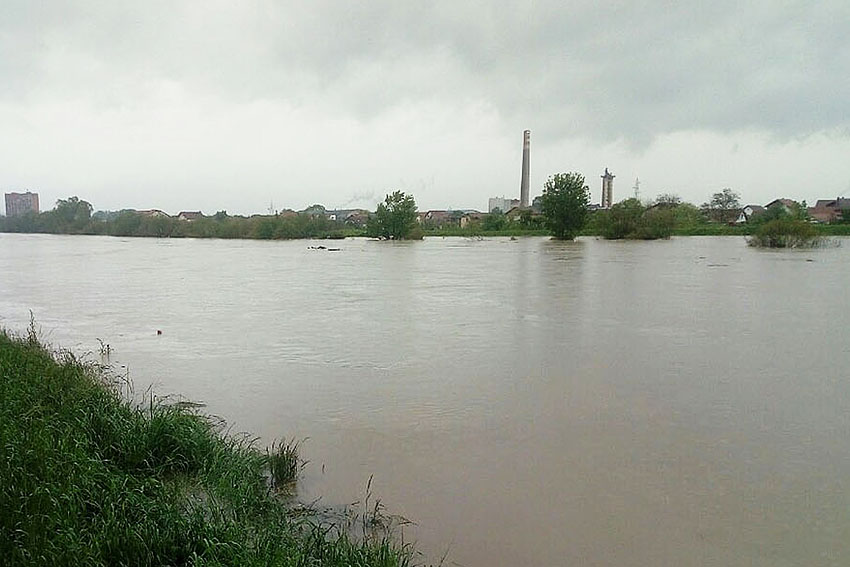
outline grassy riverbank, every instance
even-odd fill
[[[101,369],[65,353],[53,358],[32,333],[19,339],[0,331],[0,556],[4,565],[179,565],[394,566],[410,564],[411,550],[398,544],[385,532],[353,538],[348,530],[321,523],[312,513],[297,511],[271,488],[268,456],[246,441],[223,435],[210,420],[186,408],[151,403],[139,408],[123,400]]]

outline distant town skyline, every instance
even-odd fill
[[[845,111],[850,92],[850,40],[841,26],[850,19],[850,4],[840,1],[770,5],[721,1],[705,5],[649,6],[539,1],[516,14],[497,5],[438,2],[429,7],[377,1],[367,4],[249,2],[211,6],[181,1],[167,8],[129,2],[55,5],[9,0],[0,23],[0,49],[16,55],[0,62],[0,191],[40,193],[41,209],[51,209],[56,200],[76,194],[100,209],[226,210],[234,215],[265,211],[270,203],[299,210],[318,202],[329,208],[373,208],[392,189],[413,193],[420,209],[486,209],[490,196],[519,197],[521,159],[516,140],[525,128],[535,132],[528,194],[532,201],[551,174],[575,170],[585,176],[594,203],[600,201],[599,177],[606,167],[617,173],[614,201],[631,195],[628,181],[640,177],[642,199],[670,192],[698,205],[726,186],[754,204],[784,197],[810,201],[850,194],[850,115]]]

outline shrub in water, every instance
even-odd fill
[[[673,231],[675,219],[673,211],[668,208],[654,208],[648,209],[642,205],[638,199],[632,198],[616,204],[608,211],[600,211],[598,220],[602,235],[606,239],[639,239],[648,240],[669,238]]]
[[[815,247],[823,244],[823,239],[819,237],[816,228],[806,221],[785,218],[780,218],[763,223],[748,241],[751,246],[774,248],[806,248]]]

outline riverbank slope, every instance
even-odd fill
[[[27,337],[14,337],[0,330],[0,486],[0,552],[4,565],[330,565],[397,566],[410,564],[411,548],[397,544],[387,532],[354,539],[347,530],[322,523],[310,511],[297,510],[270,488],[267,456],[248,441],[225,435],[207,418],[185,407],[152,403],[139,408],[122,399],[108,375],[97,365],[82,362],[69,353],[51,354],[31,331]]]

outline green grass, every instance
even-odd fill
[[[267,460],[272,483],[275,488],[284,488],[292,485],[297,479],[298,474],[303,463],[299,457],[299,442],[292,440],[290,441],[278,441],[273,443],[271,447],[267,449]]]
[[[468,228],[452,227],[446,227],[439,229],[431,229],[424,231],[424,236],[429,237],[493,237],[516,236],[548,236],[549,232],[544,229],[508,228],[496,231],[487,231],[483,230],[479,227]]]
[[[731,225],[719,223],[696,224],[698,225],[674,227],[673,232],[673,236],[743,236],[751,234],[755,228],[751,225]]]
[[[411,564],[412,549],[395,541],[390,530],[355,538],[348,526],[328,525],[311,512],[295,512],[291,504],[271,489],[269,456],[246,439],[224,435],[210,419],[184,406],[149,402],[141,407],[126,402],[101,368],[81,361],[67,352],[52,356],[32,333],[23,339],[0,332],[0,562],[4,565],[150,565],[330,565],[394,566]],[[299,462],[295,445],[295,471]]]
[[[814,226],[820,235],[831,236],[850,236],[850,223],[837,223],[835,224],[818,224]]]

